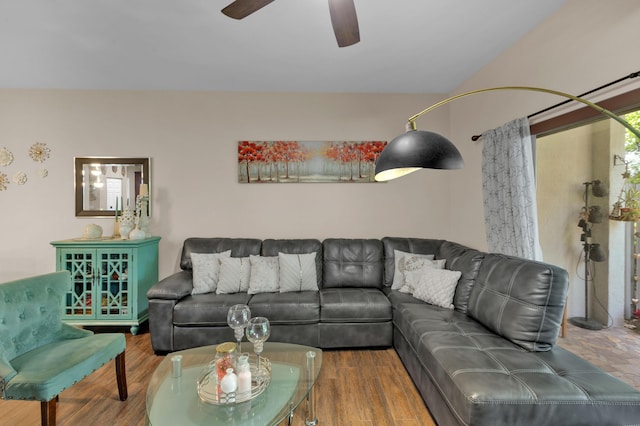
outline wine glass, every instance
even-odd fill
[[[228,313],[227,318],[227,322],[230,327],[234,330],[234,335],[237,341],[237,353],[241,353],[241,341],[244,333],[244,329],[247,325],[251,316],[250,308],[244,304],[237,304],[230,307]]]
[[[258,367],[257,371],[258,375],[262,375],[265,373],[261,371],[261,358],[260,356],[263,350],[263,343],[270,337],[270,324],[268,319],[264,317],[255,317],[250,319],[246,329],[246,335],[248,340],[253,343],[255,352],[258,358]]]

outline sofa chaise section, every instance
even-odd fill
[[[531,425],[636,424],[640,410],[640,392],[571,353],[555,345],[558,333],[568,286],[567,271],[548,264],[495,254],[482,254],[482,264],[477,264],[478,252],[462,248],[442,245],[435,256],[454,255],[447,260],[451,267],[464,267],[463,273],[472,283],[466,299],[461,295],[455,310],[443,309],[417,300],[409,301],[394,297],[394,346],[439,425]]]
[[[638,391],[573,354],[559,347],[545,352],[531,352],[495,334],[474,320],[459,312],[415,303],[401,303],[395,310],[394,346],[439,425],[605,425],[609,424],[626,425],[636,424],[640,408],[640,395]]]

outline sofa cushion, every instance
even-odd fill
[[[419,303],[399,303],[394,306],[393,322],[397,330],[401,331],[410,345],[414,348],[420,347],[423,340],[427,340],[433,335],[440,333],[468,336],[494,336],[497,342],[506,341],[464,314],[457,311],[434,306],[415,299]]]
[[[496,254],[487,254],[483,261],[469,299],[468,314],[497,334],[530,351],[548,351],[555,344],[563,316],[568,287],[568,272],[556,266],[509,256]]]
[[[424,302],[414,298],[412,294],[407,293],[403,293],[397,290],[393,290],[388,286],[383,287],[383,291],[390,302],[393,308],[398,305],[402,303],[418,303],[420,304]]]
[[[322,288],[348,287],[382,288],[383,264],[383,252],[380,240],[368,239],[326,239],[323,243],[324,258],[323,281]]]
[[[446,259],[446,268],[450,270],[459,271],[463,273],[458,283],[454,297],[454,309],[464,313],[467,312],[468,301],[479,270],[485,255],[486,254],[469,248],[460,244],[448,241],[444,241],[441,245],[436,256],[439,259]]]
[[[47,401],[60,394],[62,390],[79,381],[93,372],[97,367],[105,364],[125,350],[126,342],[123,334],[115,333],[101,333],[79,338],[57,341],[36,348],[13,359],[10,363],[18,373],[6,385],[4,397],[12,399],[33,399],[43,401]]]
[[[394,250],[398,250],[411,253],[424,254],[436,254],[440,245],[442,244],[443,240],[435,239],[409,238],[395,237],[383,237],[382,241],[384,253],[384,285],[388,286],[392,286],[395,270],[395,265]]]
[[[261,316],[267,317],[272,325],[284,324],[309,324],[318,323],[320,319],[320,299],[317,291],[302,291],[300,292],[272,293],[262,293],[254,295],[249,302],[249,306],[251,310],[252,317]]]
[[[392,313],[391,304],[383,292],[377,289],[369,288],[325,288],[320,291],[321,313],[321,322],[349,323],[372,322],[380,322],[391,321],[392,317]]]
[[[227,314],[230,307],[236,304],[247,304],[252,296],[245,293],[223,294],[208,293],[195,296],[190,295],[183,298],[175,306],[173,312],[173,325],[178,326],[227,326]]]
[[[231,257],[246,257],[250,255],[259,255],[261,250],[262,241],[259,239],[233,238],[207,238],[195,237],[184,240],[180,263],[181,270],[192,270],[191,253],[218,253],[231,250]]]

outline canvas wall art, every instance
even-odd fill
[[[326,182],[349,183],[375,182],[374,177],[375,162],[386,145],[387,141],[239,141],[238,146],[238,182],[243,183],[293,183]]]

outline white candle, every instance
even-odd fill
[[[148,196],[149,192],[148,191],[148,184],[141,184],[139,188],[139,195],[142,196]]]

